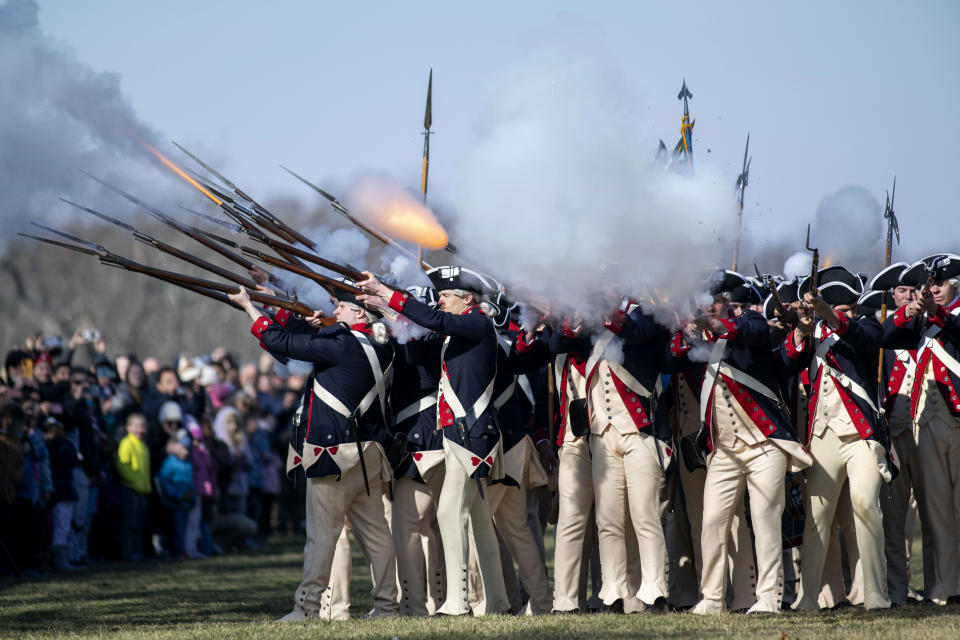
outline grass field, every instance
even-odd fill
[[[788,613],[757,619],[737,614],[705,618],[688,614],[551,616],[524,618],[501,616],[473,619],[404,619],[338,622],[317,621],[283,626],[272,621],[290,609],[292,594],[300,579],[303,540],[290,537],[275,540],[263,551],[196,561],[156,561],[137,564],[103,564],[81,574],[23,582],[6,579],[0,583],[0,638],[77,638],[100,637],[179,638],[361,639],[437,638],[445,640],[567,638],[760,638],[782,640],[833,638],[960,638],[960,604],[946,607],[912,606],[877,613],[851,608],[817,614]],[[369,573],[361,556],[356,556],[352,589],[352,613],[357,618],[371,606]]]

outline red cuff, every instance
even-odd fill
[[[391,297],[389,303],[389,307],[393,310],[399,313],[402,313],[405,305],[409,297],[408,294],[402,293],[396,290]]]
[[[906,316],[906,304],[897,310],[893,315],[893,319],[894,325],[898,328],[903,328],[907,326],[912,319]]]
[[[521,331],[516,340],[515,345],[518,352],[522,354],[529,352],[532,348],[536,339],[536,337],[528,343],[525,341],[526,335],[526,331]]]
[[[802,353],[805,346],[806,337],[800,348],[795,347],[794,334],[797,330],[795,329],[786,337],[785,346],[788,357],[792,359],[799,357]]]
[[[622,310],[618,309],[610,319],[604,320],[604,326],[615,334],[619,334],[622,330],[626,319],[626,313]]]
[[[850,327],[849,320],[845,314],[836,314],[838,318],[839,324],[835,331],[835,333],[841,337],[847,333]]]
[[[942,328],[945,328],[949,315],[945,309],[942,305],[938,305],[937,309],[934,315],[929,317],[930,322]]]
[[[276,312],[275,317],[276,322],[283,327],[285,327],[287,323],[292,316],[292,312],[286,309],[281,309]]]
[[[730,340],[736,338],[738,332],[735,319],[718,319],[718,321],[726,328],[727,332],[726,334],[714,336],[714,339],[725,339]]]
[[[566,337],[570,339],[574,339],[578,337],[582,329],[582,325],[575,328],[571,328],[568,319],[563,319],[561,327],[562,334]]]
[[[688,351],[691,348],[683,342],[683,337],[681,332],[677,332],[670,341],[670,351],[673,356],[678,357],[682,355]]]
[[[259,340],[261,339],[264,332],[273,322],[267,316],[262,316],[254,322],[250,332]]]

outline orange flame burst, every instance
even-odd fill
[[[140,141],[141,144],[161,161],[166,166],[185,181],[202,193],[217,205],[221,205],[222,201],[205,188],[173,162],[156,149],[145,142]]]
[[[835,260],[833,256],[829,255],[822,261],[819,267],[820,269],[824,269],[832,266]]]
[[[351,191],[350,198],[354,211],[363,219],[392,238],[414,243],[426,249],[443,249],[448,245],[449,239],[447,233],[431,211],[398,184],[383,177],[360,179]]]
[[[395,202],[389,204],[384,210],[377,221],[378,225],[391,235],[400,239],[412,242],[427,249],[442,249],[446,247],[449,240],[446,232],[428,209],[415,203],[403,202]]]

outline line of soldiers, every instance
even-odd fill
[[[434,288],[396,290],[368,273],[358,296],[336,290],[335,324],[322,329],[320,314],[301,318],[281,310],[272,319],[253,307],[245,290],[230,297],[247,311],[261,346],[279,359],[293,358],[314,363],[287,461],[288,475],[302,468],[308,481],[303,578],[285,621],[348,617],[350,568],[348,526],[370,563],[374,587],[372,617],[398,615],[480,615],[493,613],[664,612],[673,606],[703,615],[743,609],[749,614],[778,613],[787,601],[796,609],[815,610],[848,601],[872,609],[907,603],[910,496],[916,498],[924,537],[924,596],[939,605],[960,594],[960,300],[960,255],[938,254],[912,264],[894,264],[870,280],[839,266],[821,269],[815,279],[760,282],[723,270],[710,281],[711,300],[671,331],[634,300],[609,296],[593,310],[603,323],[582,322],[578,313],[541,319],[537,328],[517,326],[497,281],[463,267],[439,267],[427,273]],[[556,523],[553,592],[549,588],[542,537],[548,519]],[[386,316],[402,343],[390,335],[380,316]],[[849,566],[849,589],[843,585],[843,557]]]

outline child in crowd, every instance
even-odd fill
[[[139,559],[141,555],[142,536],[147,506],[147,496],[151,491],[150,453],[144,441],[147,427],[144,415],[137,413],[132,413],[127,416],[125,427],[127,434],[119,444],[117,458],[117,469],[121,482],[120,490],[122,514],[121,547],[121,558],[125,560]]]
[[[167,455],[162,465],[159,475],[159,480],[162,502],[169,512],[170,534],[170,550],[172,556],[180,558],[186,556],[185,539],[188,515],[196,502],[193,465],[190,460],[191,437],[184,429],[168,441],[166,448]]]

